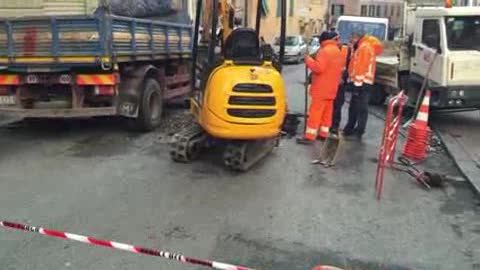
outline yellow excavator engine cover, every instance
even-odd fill
[[[271,138],[279,135],[287,109],[285,87],[281,74],[274,68],[271,62],[266,62],[262,65],[257,66],[249,65],[237,65],[227,60],[220,66],[214,69],[207,82],[203,96],[202,105],[192,101],[192,111],[198,122],[207,133],[215,138],[235,140],[251,140]]]

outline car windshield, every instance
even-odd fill
[[[350,37],[353,32],[362,33],[372,35],[376,37],[380,40],[385,40],[387,28],[385,24],[381,23],[362,22],[356,21],[340,21],[338,25],[338,31],[341,37],[341,42],[345,44],[348,43]]]
[[[450,50],[480,50],[480,16],[466,16],[462,17],[446,17],[446,23],[448,42],[448,46]]]

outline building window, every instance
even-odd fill
[[[367,10],[367,5],[362,5],[361,8],[361,16],[366,16],[368,15]]]
[[[380,17],[381,11],[380,13],[381,6],[377,5],[379,6],[376,6],[376,17]]]
[[[397,6],[397,17],[400,17],[401,15],[402,8],[399,4],[399,6]]]
[[[289,3],[289,16],[294,16],[294,9],[295,11],[294,4],[294,0],[290,0]]]
[[[276,15],[277,17],[281,17],[281,2],[282,2],[281,0],[277,0],[276,3],[277,4]]]
[[[383,9],[383,17],[386,18],[388,17],[388,6],[386,5],[382,7]]]
[[[334,16],[340,16],[344,14],[344,5],[339,5],[333,4],[331,8],[331,15]]]
[[[368,16],[369,16],[373,17],[375,14],[375,6],[371,5],[370,4],[368,12]]]
[[[395,13],[395,6],[391,5],[393,6],[390,6],[390,16],[393,17]]]

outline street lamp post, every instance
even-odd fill
[[[248,18],[249,4],[249,0],[245,0],[244,3],[244,23],[245,27],[249,27],[249,21],[248,23],[249,17]]]

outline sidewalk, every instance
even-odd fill
[[[432,115],[432,123],[434,127],[438,132],[452,157],[467,179],[470,181],[476,192],[480,194],[480,115],[478,111],[474,112],[447,114]]]

